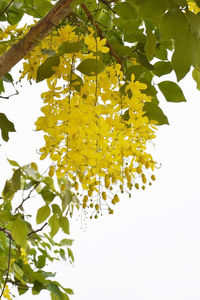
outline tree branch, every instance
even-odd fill
[[[36,183],[34,187],[32,187],[34,188],[30,190],[27,196],[28,197],[23,198],[21,203],[16,207],[15,212],[16,213],[20,208],[21,210],[24,203],[25,202],[32,197],[31,196],[32,193],[36,188],[39,184],[40,183]]]
[[[102,31],[98,25],[93,18],[90,12],[87,7],[83,2],[81,5],[82,8],[85,12],[88,18],[94,26],[95,26],[98,33],[101,39],[105,38]],[[107,46],[110,50],[111,55],[115,58],[117,62],[121,65],[121,66],[123,70],[122,63],[122,58],[116,53],[115,52],[112,47],[112,46],[109,41],[106,40],[106,44]]]
[[[4,14],[4,13],[11,5],[14,1],[15,0],[11,0],[5,8],[0,12],[0,16]]]
[[[49,223],[46,222],[42,227],[37,230],[29,232],[28,234],[28,238],[29,237],[33,234],[43,230],[43,228]]]
[[[73,12],[69,5],[74,0],[60,0],[50,11],[49,13],[34,26],[30,30],[25,37],[18,42],[5,53],[0,57],[0,78],[4,75],[23,58],[29,52],[42,40],[51,32],[54,27],[58,25],[61,21],[71,14],[74,13]]]
[[[20,94],[19,93],[17,90],[15,93],[8,96],[0,96],[0,98],[4,99],[8,99],[13,96]]]

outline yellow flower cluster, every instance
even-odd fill
[[[9,25],[5,28],[2,26],[0,26],[0,42],[4,41],[3,42],[0,46],[0,54],[2,54],[6,51],[12,46],[21,38],[27,33],[30,27],[29,27],[26,25],[20,28],[17,28],[18,24],[14,24],[16,25]]]
[[[188,3],[188,9],[195,14],[198,14],[200,11],[200,9],[194,1],[187,1]]]
[[[9,300],[13,300],[12,299],[10,295],[10,291],[8,285],[6,284],[3,294],[3,297]]]
[[[28,264],[27,256],[26,252],[24,248],[19,249],[21,250],[21,258],[24,264]]]
[[[46,58],[41,49],[52,49],[56,51],[63,41],[76,42],[82,39],[85,46],[84,52],[66,53],[61,56],[59,66],[55,68],[55,74],[46,80],[49,89],[41,95],[45,105],[41,108],[43,114],[36,122],[36,129],[44,131],[45,146],[40,149],[42,160],[49,155],[54,164],[50,169],[49,173],[52,177],[55,172],[58,177],[66,176],[71,182],[72,186],[82,199],[81,204],[83,208],[91,207],[96,215],[105,208],[112,214],[114,209],[110,208],[119,201],[118,193],[130,190],[135,186],[137,190],[140,186],[144,189],[149,177],[150,181],[156,178],[151,173],[156,165],[151,156],[147,151],[147,145],[155,136],[155,129],[150,123],[143,110],[144,104],[152,99],[141,91],[146,90],[146,85],[135,80],[133,73],[130,82],[125,82],[123,73],[119,64],[113,64],[107,67],[101,72],[93,76],[82,75],[74,68],[81,62],[89,58],[97,64],[100,54],[110,51],[105,45],[107,40],[95,38],[95,32],[89,27],[87,36],[81,36],[75,33],[75,28],[67,25],[43,41],[41,46],[36,48],[26,57],[22,77],[27,75],[29,79],[35,79],[38,67]]]

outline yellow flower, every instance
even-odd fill
[[[192,1],[188,1],[188,9],[195,14],[198,14],[200,11],[200,9],[196,3]]]

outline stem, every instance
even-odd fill
[[[104,39],[105,38],[102,31],[96,22],[93,18],[90,12],[87,7],[83,2],[81,5],[82,8],[85,12],[88,18],[91,22],[96,28],[99,35],[101,39]],[[115,52],[112,47],[112,46],[109,41],[106,40],[106,44],[107,46],[110,50],[111,55],[115,58],[117,62],[121,65],[123,71],[122,61],[122,58],[116,53]]]
[[[33,231],[29,232],[28,235],[29,237],[33,234],[43,230],[44,227],[47,226],[48,223],[46,222],[40,229]]]
[[[25,201],[26,201],[30,198],[32,193],[39,184],[38,182],[37,184],[35,184],[34,188],[31,190],[30,191],[26,198],[23,199],[21,203],[20,203],[18,207],[16,207],[15,212],[15,213],[21,208]]]
[[[0,96],[0,98],[4,99],[8,99],[13,96],[20,94],[19,93],[17,90],[16,93],[14,93],[8,96]]]
[[[1,230],[9,237],[9,250],[8,259],[8,263],[6,275],[6,278],[1,292],[0,299],[2,298],[6,285],[8,281],[9,271],[10,267],[11,251],[11,243],[12,237],[10,233],[5,230]]]
[[[14,1],[15,0],[11,0],[9,4],[0,12],[0,16],[4,14],[4,13],[10,6]]]

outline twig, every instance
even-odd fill
[[[5,229],[1,228],[0,227],[0,231],[3,231],[9,238],[9,250],[8,259],[8,263],[6,275],[5,281],[1,292],[0,299],[2,298],[6,285],[8,281],[9,272],[10,268],[11,252],[11,243],[12,239],[13,239],[11,234],[4,228]]]
[[[17,90],[16,93],[12,94],[8,96],[0,96],[0,98],[4,99],[8,99],[13,96],[20,94],[19,93]]]
[[[107,1],[107,3],[119,2],[117,1],[119,0],[109,0],[111,1]]]
[[[93,18],[90,12],[87,7],[83,2],[81,5],[82,8],[85,12],[88,18],[91,22],[96,28],[99,35],[101,39],[105,38],[102,31],[98,25]],[[115,58],[117,62],[121,65],[123,71],[122,61],[122,58],[116,53],[115,52],[112,47],[111,43],[107,40],[106,39],[106,44],[110,50],[111,55]]]
[[[29,232],[28,235],[29,237],[33,234],[43,230],[43,228],[49,223],[46,222],[41,228],[34,231]]]
[[[26,201],[30,198],[32,193],[39,184],[38,182],[37,184],[35,184],[34,188],[31,190],[30,191],[27,196],[27,197],[23,199],[21,203],[20,203],[18,207],[16,207],[15,212],[15,213],[21,208],[25,201]]]
[[[115,12],[110,6],[108,1],[103,0],[99,0],[99,2],[104,3],[102,4],[106,5],[114,14]]]
[[[6,228],[0,227],[0,231],[4,232],[10,239],[14,241],[14,240],[11,234]]]
[[[24,285],[20,282],[16,282],[10,279],[8,279],[7,282],[13,284],[11,285],[16,285],[17,286],[22,290],[28,288],[32,288],[32,286]]]
[[[11,0],[7,6],[0,12],[0,16],[4,14],[4,13],[10,6],[14,1],[15,0]]]

